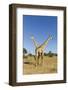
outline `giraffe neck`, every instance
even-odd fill
[[[32,38],[34,45],[36,49],[38,45],[37,44],[35,40],[33,39]]]
[[[47,37],[49,38],[45,41],[44,42],[41,46],[40,44],[40,47],[43,51],[44,49],[52,37]]]

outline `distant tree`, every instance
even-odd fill
[[[30,54],[29,52],[29,56],[32,56],[31,52]]]
[[[51,57],[53,56],[53,53],[50,51],[49,50],[48,56]]]
[[[27,55],[27,51],[24,47],[23,50],[23,58],[27,58],[26,53]]]
[[[44,56],[47,56],[47,53],[44,53]]]
[[[57,53],[54,53],[54,56],[57,56]]]
[[[24,55],[27,54],[27,51],[24,47],[23,49],[23,53]]]

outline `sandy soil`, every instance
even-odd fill
[[[33,56],[28,56],[28,58],[24,58],[23,72],[23,74],[27,74],[25,75],[32,74],[42,74],[53,73],[57,73],[57,56],[50,57],[46,56],[44,56],[43,60],[43,64],[42,65],[40,64],[37,66],[35,66],[35,60]],[[41,60],[40,58],[40,62],[41,64]]]

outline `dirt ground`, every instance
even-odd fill
[[[23,68],[23,73],[24,75],[35,74],[40,74],[53,73],[57,73],[57,56],[50,57],[46,56],[44,56],[43,60],[43,64],[41,66],[40,64],[37,66],[35,66],[35,60],[33,56],[28,56],[28,58],[24,58],[24,62],[22,63],[24,63]],[[41,60],[40,58],[40,62],[41,64]]]

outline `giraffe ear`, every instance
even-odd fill
[[[49,37],[52,37],[50,34]]]

